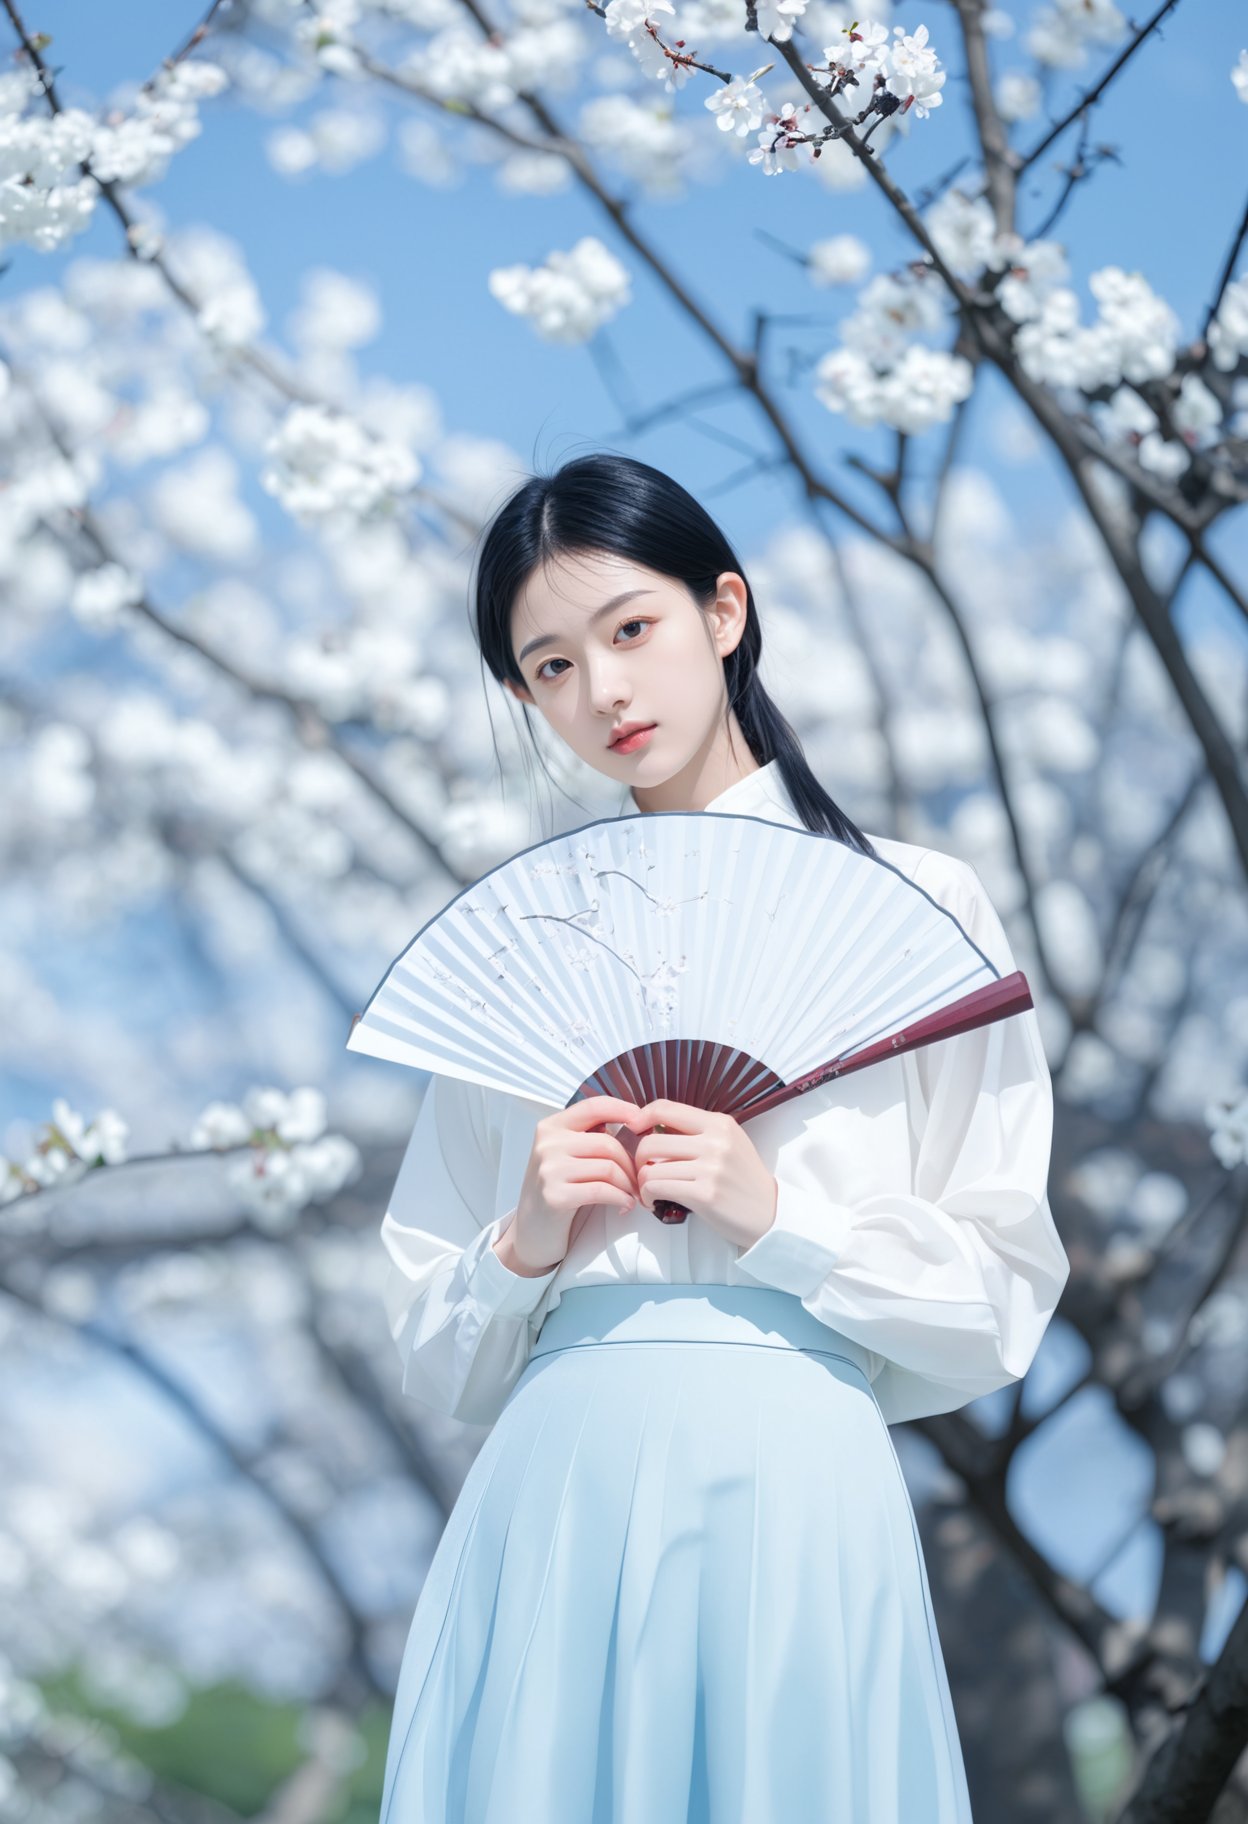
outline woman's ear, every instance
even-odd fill
[[[721,658],[727,657],[738,645],[746,628],[748,613],[748,591],[744,580],[737,572],[722,572],[717,579],[717,596],[710,609],[716,648]]]

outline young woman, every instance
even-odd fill
[[[384,1222],[387,1309],[407,1394],[441,1412],[490,1426],[443,1532],[415,1611],[395,1695],[381,1824],[967,1824],[971,1808],[915,1518],[887,1427],[955,1408],[1026,1373],[1069,1273],[1047,1200],[1053,1096],[1033,1011],[873,1065],[744,1123],[669,1100],[639,1108],[603,1095],[550,1111],[440,1075],[430,1081]],[[901,869],[954,914],[1003,975],[1017,965],[974,868],[939,851],[862,834],[823,791],[757,676],[762,630],[740,563],[712,519],[673,479],[634,459],[596,454],[521,485],[489,526],[477,565],[476,632],[490,672],[584,761],[622,786],[620,815],[679,810],[745,814],[828,833]],[[655,1199],[675,1198],[691,1211],[681,1225],[657,1220]]]

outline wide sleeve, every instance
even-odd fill
[[[537,1310],[559,1267],[536,1277],[515,1273],[499,1259],[492,1246],[514,1217],[514,1208],[492,1218],[497,1184],[497,1149],[490,1143],[484,1089],[456,1078],[433,1075],[425,1092],[380,1229],[387,1260],[382,1290],[389,1328],[402,1362],[402,1392],[450,1416],[472,1423],[493,1423],[526,1363],[540,1323]]]
[[[736,1261],[751,1277],[795,1294],[817,1318],[884,1358],[873,1391],[888,1424],[944,1412],[1021,1378],[1031,1363],[1069,1274],[1069,1263],[1055,1227],[1047,1196],[1053,1116],[1051,1079],[1034,1008],[902,1055],[912,1135],[911,1166],[900,1174],[901,1186],[839,1203],[821,1146],[818,1120],[780,1154],[775,1168],[778,1190],[774,1222]],[[973,866],[937,851],[927,851],[913,880],[954,914],[1003,976],[1016,968],[1006,934]]]

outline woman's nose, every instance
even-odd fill
[[[589,696],[592,706],[601,713],[608,713],[627,705],[629,698],[627,689],[622,679],[606,674],[593,674],[589,682]]]

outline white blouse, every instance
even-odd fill
[[[1068,1278],[1069,1265],[1047,1201],[1053,1110],[1051,1082],[1034,1008],[1019,1015],[883,1060],[746,1121],[744,1126],[779,1187],[773,1224],[742,1250],[692,1212],[683,1224],[664,1224],[643,1206],[587,1205],[576,1213],[565,1258],[544,1275],[522,1276],[504,1265],[492,1247],[512,1220],[538,1120],[555,1109],[442,1075],[430,1078],[381,1228],[387,1259],[383,1301],[401,1360],[403,1393],[465,1422],[492,1424],[527,1360],[543,1320],[567,1287],[612,1282],[765,1285],[796,1295],[812,1314],[868,1350],[874,1396],[888,1424],[951,1410],[1025,1375]],[[871,836],[876,851],[950,909],[1003,976],[1016,968],[1004,930],[973,867],[938,850]],[[721,792],[705,809],[758,816],[802,827],[774,760]]]

